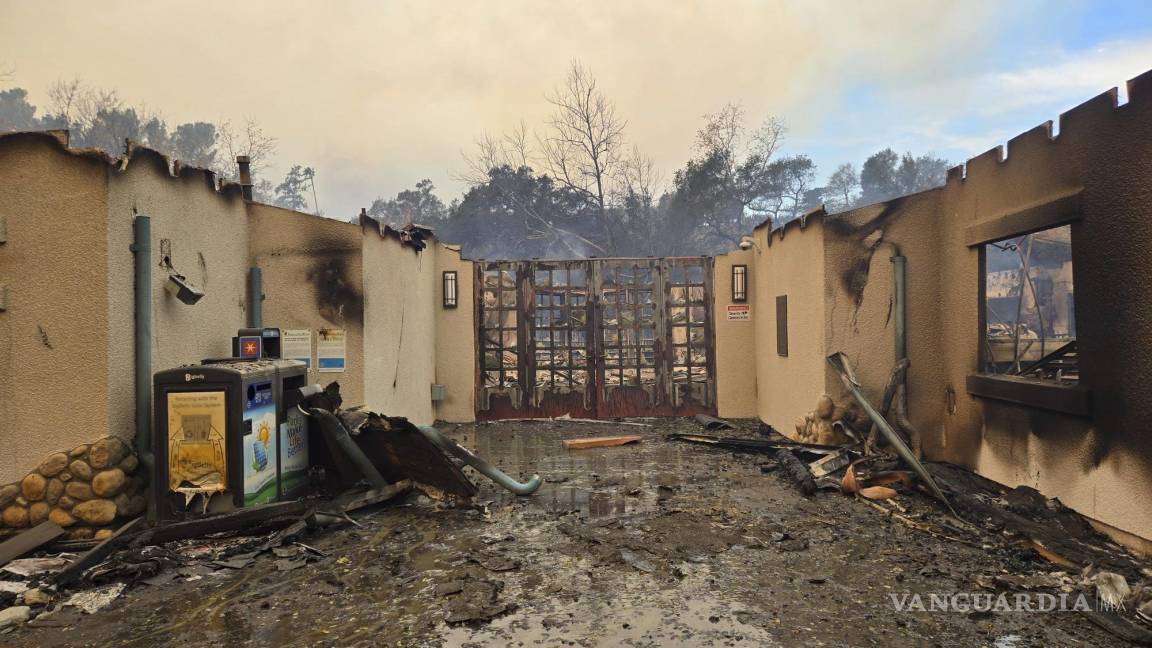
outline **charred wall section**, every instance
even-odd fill
[[[1142,496],[1152,488],[1152,451],[1147,428],[1152,402],[1147,396],[1147,381],[1152,372],[1152,270],[1147,261],[1152,233],[1152,72],[1128,82],[1128,102],[1119,106],[1115,89],[1061,114],[1057,130],[1051,122],[1032,129],[950,171],[945,187],[826,218],[824,259],[827,266],[827,341],[829,351],[844,350],[853,361],[869,395],[880,395],[894,360],[891,317],[892,287],[891,253],[898,247],[908,259],[908,325],[910,417],[923,436],[928,457],[960,463],[1007,485],[1029,484],[1104,523],[1152,539],[1152,513]],[[1080,383],[1091,391],[1091,415],[1075,416],[968,394],[967,378],[981,369],[981,275],[979,234],[1027,221],[1028,215],[1069,208],[1076,205],[1071,234]],[[828,373],[825,383],[832,394],[838,389],[838,379]]]
[[[319,373],[314,363],[309,373],[310,382],[339,381],[346,403],[357,404],[364,402],[364,313],[363,266],[360,229],[356,225],[251,202],[248,207],[250,233],[250,265],[261,269],[264,294],[263,318],[266,325],[289,329],[308,329],[314,338],[324,329],[340,329],[346,332],[346,367],[343,373]]]

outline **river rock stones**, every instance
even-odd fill
[[[123,471],[117,467],[113,469],[99,472],[92,479],[91,485],[93,493],[97,496],[102,497],[113,497],[120,493],[124,488],[126,481],[126,477]]]
[[[70,450],[51,453],[24,477],[12,483],[0,485],[0,539],[47,520],[69,529],[68,536],[71,540],[106,536],[126,519],[140,515],[146,508],[146,478],[139,471],[140,463],[128,443],[117,437],[108,437],[89,444],[77,445]]]
[[[95,499],[88,501],[82,502],[73,507],[71,514],[75,517],[89,524],[98,526],[109,524],[116,518],[116,506],[112,501],[103,499]]]

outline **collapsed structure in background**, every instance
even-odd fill
[[[1008,485],[1028,484],[1082,512],[1133,545],[1152,537],[1152,511],[1141,498],[1152,483],[1152,453],[1144,437],[1151,406],[1143,382],[1152,372],[1148,322],[1152,322],[1152,274],[1146,261],[1152,242],[1152,76],[1151,72],[1129,82],[1123,106],[1114,89],[1060,116],[1058,135],[1047,122],[951,171],[944,187],[833,215],[818,210],[779,229],[760,225],[743,248],[715,258],[469,261],[417,228],[397,230],[362,216],[358,226],[255,203],[240,185],[219,186],[210,171],[181,167],[146,149],[133,149],[122,161],[68,148],[65,133],[25,133],[0,136],[0,419],[0,484],[19,480],[46,456],[110,436],[130,440],[138,433],[140,355],[147,354],[151,372],[225,355],[237,329],[266,323],[292,332],[312,381],[338,378],[348,400],[423,423],[559,415],[594,417],[707,414],[755,418],[788,435],[827,441],[844,426],[868,427],[827,357],[843,352],[867,398],[880,403],[889,383],[898,389],[905,421],[926,457],[960,464]],[[133,315],[133,224],[141,215],[150,218],[152,255],[150,343],[137,349],[143,326]],[[166,289],[175,276],[204,295],[192,306]],[[29,506],[16,493],[4,506]]]

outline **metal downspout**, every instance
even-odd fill
[[[136,452],[148,475],[154,476],[155,459],[153,454],[151,417],[152,403],[152,306],[151,283],[152,266],[150,217],[138,214],[133,220],[133,242],[130,248],[134,256],[134,308],[135,410]],[[150,524],[155,524],[159,491],[159,484],[150,484],[150,493],[147,499],[147,519]]]
[[[526,483],[519,482],[490,464],[486,461],[442,434],[435,427],[425,426],[417,426],[424,436],[446,452],[458,458],[497,484],[518,495],[529,495],[539,489],[543,482],[542,478],[538,474],[534,474]]]
[[[891,258],[894,268],[895,352],[897,364],[907,360],[907,335],[906,304],[907,278],[907,260],[894,245],[895,253]],[[894,400],[893,415],[896,425],[902,429],[911,443],[914,454],[919,458],[922,454],[920,435],[909,420],[907,412],[907,368],[905,368],[898,384]]]
[[[262,328],[262,303],[264,298],[262,286],[262,270],[258,267],[252,267],[249,271],[249,296],[250,298],[248,324],[250,328]]]
[[[899,362],[907,357],[906,334],[906,275],[907,259],[897,250],[890,260],[894,266],[894,286],[895,346],[895,361]]]

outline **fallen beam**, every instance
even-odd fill
[[[382,488],[374,489],[343,498],[339,498],[333,502],[333,509],[346,513],[387,501],[409,491],[413,488],[413,482],[409,480],[403,480]]]
[[[644,437],[635,435],[627,435],[629,436],[598,437],[582,439],[563,440],[566,449],[580,449],[617,446],[638,442]]]
[[[694,419],[708,430],[716,431],[721,430],[735,430],[736,426],[727,421],[704,414],[697,414]]]
[[[824,446],[805,444],[782,439],[778,441],[770,440],[717,437],[699,434],[672,433],[665,435],[666,439],[719,447],[726,449],[739,451],[769,453],[782,449],[790,449],[820,455],[829,455],[838,451],[840,446]]]
[[[828,362],[835,370],[846,388],[861,406],[897,453],[925,482],[935,497],[944,504],[955,517],[959,516],[935,480],[882,415],[874,407],[859,390],[859,383],[847,361],[847,357],[840,351],[826,357]]]
[[[138,535],[136,539],[145,544],[161,544],[174,541],[198,537],[210,534],[249,528],[277,517],[290,517],[304,515],[313,505],[303,500],[297,500],[257,506],[219,515],[176,523],[148,530]]]
[[[47,543],[64,533],[63,529],[51,521],[46,521],[28,530],[24,531],[0,544],[0,567]]]
[[[55,577],[55,584],[59,587],[65,586],[79,578],[87,570],[99,564],[116,550],[130,541],[135,531],[144,525],[144,517],[138,517],[123,525],[110,536],[85,553],[79,556]]]

